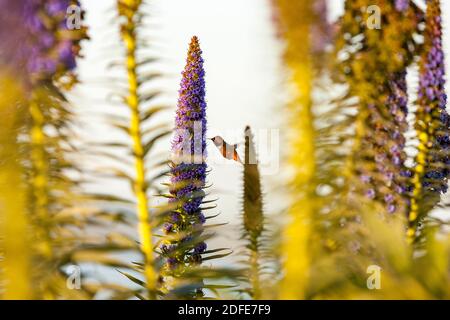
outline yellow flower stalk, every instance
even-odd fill
[[[29,112],[31,117],[30,140],[31,150],[30,157],[32,169],[32,174],[30,186],[31,197],[33,198],[31,211],[31,216],[38,221],[39,228],[37,229],[39,243],[38,248],[41,254],[50,260],[52,256],[52,248],[50,236],[50,231],[48,227],[49,217],[48,207],[50,203],[49,196],[49,183],[48,179],[49,175],[48,162],[45,147],[47,137],[44,132],[44,128],[46,120],[41,108],[39,101],[40,90],[36,90],[31,97],[29,104]]]
[[[313,68],[311,56],[310,28],[313,21],[313,15],[312,1],[275,0],[274,4],[278,14],[280,31],[286,43],[284,58],[287,65],[291,71],[291,80],[294,90],[293,94],[294,98],[289,107],[291,136],[289,149],[290,153],[289,163],[295,170],[291,183],[295,199],[289,211],[290,220],[285,230],[282,248],[284,262],[284,278],[281,283],[280,294],[280,299],[301,299],[305,297],[305,289],[307,285],[310,260],[308,252],[311,220],[314,211],[313,182],[316,169],[313,118],[311,111],[311,92],[313,73]]]
[[[129,131],[132,141],[132,146],[134,161],[134,169],[135,173],[134,190],[136,198],[136,206],[139,223],[138,227],[141,249],[145,259],[144,272],[146,280],[146,284],[150,299],[155,298],[155,293],[158,277],[154,269],[154,251],[152,239],[152,229],[149,212],[149,205],[147,197],[146,169],[144,162],[145,155],[143,138],[142,134],[140,102],[138,90],[139,86],[138,82],[137,65],[137,46],[136,23],[139,9],[142,2],[141,0],[119,0],[118,4],[119,8],[119,14],[126,18],[126,22],[121,26],[121,34],[126,50],[126,66],[128,82],[128,96],[126,99],[126,103],[131,113],[131,117]]]
[[[445,68],[444,53],[442,47],[442,33],[440,0],[431,0],[427,2],[425,37],[424,47],[419,65],[419,82],[415,129],[419,142],[417,155],[415,159],[416,163],[411,181],[413,190],[410,201],[409,220],[407,235],[410,242],[414,242],[419,235],[417,231],[419,222],[440,200],[440,195],[446,193],[448,189],[449,166],[448,153],[450,124],[450,117],[446,110],[447,97],[445,91]]]
[[[3,258],[1,262],[2,271],[1,276],[4,287],[3,299],[33,299],[33,293],[30,272],[30,260],[29,243],[27,238],[28,226],[25,203],[26,198],[21,179],[22,173],[17,161],[18,156],[17,133],[15,126],[20,109],[16,108],[18,101],[22,95],[22,90],[8,77],[0,74],[0,87],[5,94],[0,98],[0,156],[2,160],[0,167],[0,237]]]

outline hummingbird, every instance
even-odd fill
[[[238,144],[231,145],[226,142],[223,138],[219,136],[215,136],[215,137],[209,139],[213,141],[214,145],[218,148],[221,153],[223,157],[229,160],[233,160],[238,162],[242,164],[242,162],[237,152],[237,148]]]

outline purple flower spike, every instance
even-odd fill
[[[186,65],[182,77],[179,93],[178,107],[175,120],[175,135],[172,141],[172,160],[170,178],[170,192],[173,197],[170,201],[177,204],[177,208],[168,216],[168,223],[171,232],[185,235],[183,239],[169,240],[171,245],[175,245],[180,248],[175,254],[165,257],[169,271],[176,266],[180,268],[195,264],[200,264],[202,260],[201,255],[206,249],[206,243],[197,240],[201,233],[206,219],[202,212],[201,205],[205,196],[204,190],[207,171],[207,166],[205,162],[206,150],[206,111],[205,88],[205,72],[203,66],[202,52],[197,37],[193,37],[190,43]]]
[[[368,0],[360,1],[346,1],[343,18],[339,21],[338,38],[334,51],[339,67],[349,86],[349,93],[359,99],[358,108],[359,114],[357,120],[359,128],[355,135],[355,145],[358,151],[351,155],[354,173],[362,183],[354,187],[357,192],[366,197],[371,197],[375,194],[375,201],[383,205],[387,212],[395,209],[395,214],[406,214],[409,194],[401,194],[395,190],[408,190],[408,180],[400,174],[405,168],[406,155],[405,150],[406,134],[408,129],[407,114],[408,96],[406,82],[406,70],[413,63],[416,56],[418,44],[415,35],[421,31],[423,16],[416,6],[406,0],[380,1],[378,4],[383,10],[383,26],[375,33],[367,26],[366,15],[362,9],[374,4]],[[385,201],[390,193],[395,198],[393,207]],[[370,176],[369,180],[361,175]]]
[[[360,177],[361,181],[367,184],[366,188],[369,188],[365,194],[367,198],[372,199],[378,198],[383,200],[388,212],[399,211],[404,210],[405,205],[394,205],[394,203],[404,204],[404,192],[399,193],[397,190],[407,190],[405,174],[402,175],[406,155],[404,151],[405,141],[404,135],[408,128],[408,124],[406,118],[408,112],[407,105],[408,102],[407,95],[406,72],[399,72],[392,75],[386,86],[386,90],[389,94],[383,104],[387,106],[391,117],[391,123],[388,123],[381,118],[379,119],[374,117],[372,121],[376,129],[372,136],[375,138],[368,140],[372,142],[372,147],[376,151],[373,157],[377,170],[373,173],[369,171],[360,173]],[[374,109],[374,113],[378,111]]]
[[[420,64],[418,105],[417,118],[419,123],[416,128],[420,133],[422,129],[419,122],[427,123],[434,134],[428,135],[430,140],[426,142],[425,171],[423,176],[422,185],[426,190],[436,193],[444,193],[447,189],[447,183],[450,167],[448,163],[446,154],[450,146],[450,129],[449,116],[446,110],[445,79],[445,71],[444,54],[442,46],[442,33],[440,4],[440,0],[428,0],[427,5],[424,52],[421,58]]]
[[[75,60],[78,54],[79,42],[86,37],[84,29],[76,30],[68,30],[66,19],[67,9],[72,5],[79,6],[79,2],[74,0],[25,0],[5,1],[1,0],[0,5],[0,36],[2,40],[0,52],[0,63],[6,63],[14,67],[24,79],[30,82],[55,78],[74,70],[76,66]]]

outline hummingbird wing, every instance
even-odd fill
[[[242,160],[240,159],[239,154],[238,154],[236,149],[235,148],[233,155],[233,160],[238,162],[242,164],[243,164]]]
[[[236,144],[233,145],[227,145],[226,148],[227,148],[226,153],[226,158],[230,160],[233,160],[242,164],[244,163],[241,160],[237,150],[238,145]]]
[[[219,145],[215,144],[218,149],[224,158],[231,160],[238,161],[236,162],[242,163],[242,162],[237,152],[237,148],[238,144],[236,144],[232,145],[227,143],[224,139],[220,137],[223,141],[221,145]]]

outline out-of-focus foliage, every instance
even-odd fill
[[[0,97],[0,123],[1,127],[0,134],[0,156],[2,160],[0,164],[0,279],[0,297],[4,299],[29,299],[34,297],[30,275],[31,262],[29,246],[31,240],[24,235],[28,235],[28,218],[26,212],[26,198],[25,187],[21,180],[21,169],[16,160],[19,154],[19,148],[17,143],[18,125],[21,121],[20,114],[17,110],[20,106],[23,94],[23,88],[12,75],[4,69],[0,71],[0,91],[9,93]]]
[[[160,191],[157,181],[167,172],[167,160],[152,151],[158,141],[167,136],[170,132],[166,123],[154,123],[154,117],[169,107],[155,104],[154,100],[161,95],[161,91],[152,84],[162,76],[152,65],[158,58],[149,55],[149,44],[140,34],[146,26],[145,14],[141,10],[146,4],[142,1],[126,1],[118,0],[117,5],[117,16],[120,28],[121,43],[124,49],[124,59],[115,62],[110,65],[125,68],[126,78],[118,80],[127,88],[121,92],[117,92],[113,94],[120,97],[121,112],[108,112],[107,120],[111,127],[126,135],[127,142],[108,141],[95,146],[95,152],[99,157],[110,159],[111,166],[98,168],[95,176],[112,179],[130,184],[132,197],[100,192],[91,195],[92,199],[104,210],[110,212],[115,210],[110,208],[120,207],[123,214],[131,214],[136,218],[127,220],[136,220],[137,239],[129,233],[129,228],[123,228],[128,233],[124,237],[130,245],[126,248],[128,254],[138,253],[142,257],[142,261],[128,261],[121,259],[120,272],[132,282],[134,289],[120,290],[118,298],[126,298],[135,296],[141,299],[155,299],[158,293],[159,281],[159,273],[156,258],[154,237],[156,228],[160,226],[168,209],[164,208],[151,208],[154,201],[154,195]]]
[[[406,214],[407,209],[408,187],[407,179],[410,174],[404,165],[406,159],[405,148],[405,134],[408,128],[407,117],[406,69],[412,62],[418,46],[414,37],[420,32],[418,27],[423,15],[419,9],[412,4],[403,10],[398,10],[392,1],[379,1],[376,7],[371,7],[372,1],[361,1],[346,1],[344,14],[340,21],[340,30],[336,42],[336,51],[339,76],[348,87],[348,95],[357,99],[357,113],[355,121],[355,133],[352,156],[349,160],[349,175],[360,179],[361,190],[352,190],[352,192],[365,193],[368,198],[384,204],[388,213]],[[377,17],[381,26],[376,26]],[[382,16],[376,16],[377,12]]]
[[[449,134],[450,130],[450,119],[446,109],[447,97],[445,91],[445,76],[444,53],[442,43],[442,34],[440,1],[428,1],[426,16],[426,25],[424,33],[425,40],[419,64],[419,72],[418,109],[416,113],[415,128],[419,140],[418,153],[415,160],[414,174],[412,178],[412,191],[409,215],[409,226],[408,235],[412,241],[419,240],[421,232],[417,230],[422,220],[427,214],[440,200],[440,195],[448,191],[448,181],[450,160],[448,150],[450,146]]]
[[[13,237],[19,238],[21,234],[27,242],[27,248],[17,247],[17,253],[24,252],[23,258],[16,260],[28,259],[27,263],[32,266],[24,278],[29,280],[29,290],[21,294],[34,299],[85,299],[94,297],[99,288],[78,272],[77,266],[85,263],[108,266],[120,266],[121,262],[108,255],[112,251],[131,247],[121,237],[107,231],[106,227],[111,221],[122,222],[119,217],[88,206],[86,196],[81,193],[78,167],[72,160],[78,151],[74,146],[73,117],[70,104],[65,97],[64,88],[68,89],[75,81],[75,60],[78,54],[79,42],[86,37],[86,29],[82,26],[78,29],[69,30],[65,15],[69,5],[78,5],[77,1],[46,1],[17,1],[2,12],[2,29],[13,29],[18,25],[17,38],[5,35],[1,50],[2,69],[15,70],[15,81],[22,89],[20,97],[11,93],[8,108],[14,131],[5,129],[9,137],[11,146],[16,146],[11,155],[15,162],[11,173],[11,183],[17,186],[18,223],[22,221],[21,209],[25,212],[26,226]],[[8,287],[12,278],[11,274],[4,279],[6,298],[10,298]],[[3,95],[9,95],[7,88],[2,86]],[[5,271],[12,272],[6,264]],[[8,240],[4,247],[8,250]],[[4,236],[11,240],[10,234]]]
[[[257,300],[267,296],[264,289],[270,287],[267,283],[267,279],[262,277],[267,257],[269,253],[265,228],[267,228],[264,217],[263,206],[263,196],[256,152],[253,133],[248,125],[245,130],[245,144],[243,170],[243,209],[242,216],[243,220],[242,233],[242,237],[246,242],[245,248],[243,254],[245,260],[241,262],[246,266],[242,279],[247,286],[244,290],[252,298]]]
[[[440,35],[439,26],[429,26],[431,9],[439,3],[428,1],[427,17],[411,0],[400,5],[395,1],[378,1],[375,6],[369,1],[346,1],[344,14],[332,28],[331,38],[335,39],[334,46],[335,64],[325,64],[326,68],[315,67],[321,59],[333,60],[328,54],[331,44],[325,49],[324,55],[317,55],[312,48],[309,30],[319,28],[326,21],[316,19],[312,9],[319,1],[273,1],[277,24],[285,44],[285,62],[293,74],[294,96],[307,97],[290,112],[290,129],[299,148],[290,146],[289,151],[293,156],[291,164],[302,176],[294,176],[298,183],[291,186],[294,200],[289,209],[291,218],[287,222],[283,254],[284,264],[284,278],[280,287],[280,297],[289,299],[309,298],[444,298],[448,293],[448,246],[431,226],[424,229],[423,235],[426,240],[420,248],[409,246],[406,238],[407,218],[413,196],[411,183],[412,171],[406,164],[406,134],[410,126],[406,119],[408,103],[406,70],[422,52],[421,37],[424,21],[429,29]],[[422,266],[427,263],[440,265],[441,279],[446,283],[432,284],[419,276]],[[385,289],[370,291],[367,284],[369,266],[381,267]],[[441,130],[434,138],[440,140],[445,139],[447,127]],[[434,89],[435,81],[439,82],[443,72],[437,73],[430,82]],[[422,53],[435,64],[440,63],[433,55]],[[395,292],[392,288],[401,283],[406,289]],[[307,198],[297,191],[306,189],[311,190]],[[378,10],[380,28],[375,24]],[[309,113],[299,113],[307,105]],[[437,260],[433,252],[442,250]],[[432,205],[426,209],[425,216],[432,209]],[[439,103],[446,103],[435,94]],[[309,71],[305,71],[305,65],[309,65]],[[309,158],[298,158],[303,154]],[[303,177],[309,174],[307,182]]]
[[[281,289],[282,297],[291,299],[302,298],[308,275],[306,271],[309,266],[308,241],[312,216],[315,210],[313,195],[314,190],[312,182],[315,174],[316,165],[313,121],[311,91],[314,72],[311,56],[311,28],[316,16],[313,12],[312,1],[303,1],[275,0],[274,5],[278,19],[281,35],[285,40],[284,59],[291,73],[289,79],[293,85],[293,98],[288,107],[290,132],[289,143],[290,154],[289,165],[294,170],[294,174],[290,182],[295,199],[289,211],[291,220],[286,229],[283,250],[285,258],[284,264],[285,276]]]
[[[148,187],[146,168],[144,162],[154,143],[161,135],[151,138],[148,142],[144,141],[143,132],[143,122],[146,120],[144,114],[143,104],[159,93],[154,93],[148,98],[143,97],[140,91],[142,83],[138,81],[137,65],[138,67],[137,56],[138,45],[137,34],[137,29],[139,26],[139,11],[142,1],[118,1],[118,9],[119,15],[124,21],[121,25],[121,34],[126,52],[126,64],[128,83],[128,96],[123,98],[130,111],[131,117],[128,124],[115,124],[116,127],[123,128],[130,136],[132,143],[130,152],[134,162],[134,175],[129,177],[135,195],[136,211],[139,223],[138,224],[140,246],[144,259],[144,268],[145,282],[148,293],[148,297],[151,299],[155,297],[158,276],[154,269],[153,228],[151,222],[147,191]]]

